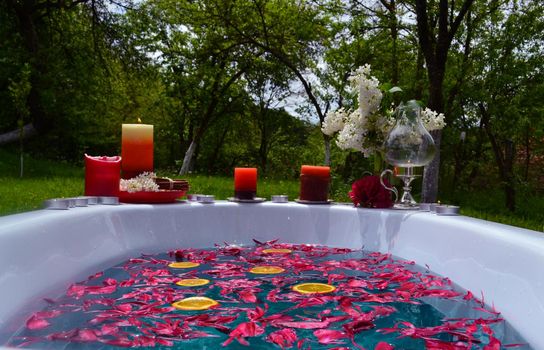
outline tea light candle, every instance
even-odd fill
[[[274,203],[288,203],[288,195],[272,195],[271,197],[271,201]]]
[[[119,198],[117,197],[106,196],[102,196],[98,198],[98,202],[99,204],[108,205],[119,205]]]
[[[257,183],[257,168],[234,168],[234,180],[235,198],[242,199],[254,199],[256,195]]]
[[[120,179],[121,165],[121,157],[117,156],[111,157],[103,156],[95,157],[85,154],[85,196],[118,196]]]
[[[44,203],[44,207],[45,209],[58,210],[65,210],[69,209],[69,201],[70,200],[61,198],[59,199],[53,199],[45,200]]]
[[[328,196],[330,180],[330,167],[326,166],[316,166],[304,165],[301,167],[300,184],[300,193],[299,200],[322,202],[328,200]]]
[[[431,209],[431,203],[419,203],[419,210],[422,211],[430,211]]]
[[[459,206],[449,205],[437,205],[435,209],[436,209],[436,214],[439,215],[459,215]]]
[[[122,144],[121,151],[123,178],[132,178],[143,172],[152,172],[154,168],[153,163],[153,125],[141,124],[122,124]]]

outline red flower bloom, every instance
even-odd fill
[[[352,185],[352,191],[348,192],[350,197],[355,206],[358,206],[370,208],[390,208],[393,204],[390,191],[383,187],[380,182],[380,176],[366,176],[356,181]],[[384,183],[388,186],[390,185],[385,178]]]

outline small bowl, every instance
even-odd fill
[[[102,196],[98,198],[98,202],[99,204],[108,205],[119,205],[119,199],[118,197],[108,196]]]
[[[431,203],[419,203],[419,210],[422,211],[431,211]]]
[[[77,198],[83,198],[87,200],[87,205],[94,205],[98,204],[98,201],[99,197],[95,196],[81,196]]]
[[[198,201],[198,197],[203,195],[201,194],[188,194],[187,197],[188,200],[192,202],[194,202]]]
[[[75,207],[87,207],[88,205],[88,199],[84,197],[73,197],[75,198],[70,198],[74,203]]]
[[[436,208],[436,213],[437,215],[450,216],[454,216],[459,215],[459,206],[449,205],[437,205]]]
[[[271,197],[271,201],[274,203],[288,203],[288,195],[272,195]]]
[[[214,203],[215,201],[215,196],[213,195],[198,195],[197,197],[197,201],[200,203],[208,204],[210,203]]]
[[[69,209],[70,204],[70,200],[68,199],[60,198],[58,199],[53,199],[45,200],[43,203],[44,208],[50,210],[65,210]]]

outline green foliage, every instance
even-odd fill
[[[192,140],[196,143],[192,174],[230,176],[233,166],[258,166],[263,177],[296,181],[301,164],[322,164],[325,147],[317,121],[326,111],[355,105],[355,95],[347,89],[347,75],[359,66],[368,62],[379,80],[403,89],[386,102],[416,98],[427,104],[429,79],[418,46],[417,30],[414,25],[413,3],[404,1],[381,1],[367,7],[362,2],[273,0],[241,1],[204,0],[200,1],[148,0],[126,4],[127,8],[113,10],[105,1],[64,1],[57,4],[33,0],[0,2],[0,134],[17,129],[22,123],[33,122],[39,130],[38,136],[25,142],[25,148],[38,158],[55,158],[81,165],[83,153],[111,155],[120,153],[121,124],[141,121],[155,125],[155,166],[160,169],[177,170]],[[448,124],[443,134],[440,194],[468,208],[461,195],[480,189],[495,193],[503,187],[516,187],[517,198],[544,190],[543,163],[544,111],[543,81],[544,9],[540,1],[475,1],[453,40],[448,56],[443,96]],[[330,155],[333,169],[333,197],[345,200],[351,183],[373,168],[372,162],[356,153],[341,151],[332,142]],[[513,142],[516,151],[510,179],[503,180],[498,160],[506,142]],[[29,177],[49,170],[27,163]],[[518,215],[522,216],[531,210],[518,200]],[[488,114],[489,131],[484,128],[482,107]],[[293,115],[292,110],[300,111],[310,122]],[[456,14],[462,2],[450,2]],[[485,193],[472,201],[488,202]],[[434,2],[428,13],[436,13],[438,2]],[[493,148],[492,136],[500,146]],[[20,25],[26,19],[32,26]]]

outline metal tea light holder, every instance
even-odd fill
[[[432,137],[423,125],[421,118],[421,109],[415,100],[411,100],[405,104],[401,103],[397,108],[395,112],[396,121],[395,125],[388,135],[385,144],[385,160],[390,164],[395,166],[395,171],[388,169],[381,173],[381,185],[397,194],[396,188],[386,186],[383,182],[383,176],[389,173],[403,180],[403,193],[394,205],[394,208],[401,209],[418,209],[418,205],[411,193],[411,182],[421,175],[416,175],[415,168],[424,166],[431,162],[437,150]]]

